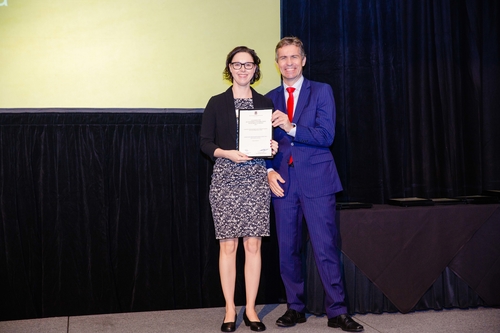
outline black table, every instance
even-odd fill
[[[385,205],[376,205],[370,209],[341,210],[338,215],[345,274],[345,286],[348,299],[350,312],[382,312],[393,309],[404,313],[417,309],[456,306],[465,307],[483,305],[495,306],[500,304],[500,212],[500,204],[479,205],[460,204],[419,207],[400,207]],[[312,256],[308,254],[308,278],[309,308],[314,312],[322,312],[322,291]],[[433,291],[434,305],[426,301],[417,306],[423,297],[436,282],[441,290]],[[458,295],[456,286],[466,284],[470,289],[468,295]],[[382,302],[390,302],[394,307],[383,305]],[[461,300],[452,299],[459,297],[466,298]]]

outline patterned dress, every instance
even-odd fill
[[[249,236],[270,236],[270,191],[267,178],[267,172],[264,159],[257,158],[243,163],[235,163],[228,159],[222,158],[217,158],[214,167],[211,183],[209,196],[215,228],[216,239],[235,238]],[[253,109],[253,99],[235,99],[235,109]]]

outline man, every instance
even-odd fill
[[[277,326],[288,327],[305,321],[304,281],[301,266],[302,222],[305,217],[316,263],[326,295],[325,304],[329,327],[340,327],[343,331],[360,332],[364,328],[348,315],[345,303],[337,238],[337,228],[335,223],[336,205],[335,193],[342,190],[334,159],[329,148],[333,144],[335,129],[335,107],[332,89],[328,84],[311,81],[303,77],[302,69],[306,62],[306,58],[302,42],[296,37],[285,37],[276,45],[276,61],[282,76],[283,84],[266,95],[272,99],[277,110],[273,114],[274,138],[279,144],[279,152],[273,159],[267,161],[268,179],[273,196],[272,200],[275,213],[279,251],[281,276],[286,290],[288,308],[285,314],[276,321]]]

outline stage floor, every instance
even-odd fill
[[[34,332],[53,333],[84,333],[95,332],[118,333],[131,333],[188,332],[192,333],[219,332],[224,312],[224,308],[203,308],[182,310],[79,316],[61,317],[0,322],[0,332],[17,333],[30,333]],[[450,332],[459,333],[482,332],[489,333],[500,332],[500,309],[482,307],[468,310],[455,309],[436,311],[432,310],[415,312],[405,314],[397,313],[370,314],[354,316],[355,320],[363,325],[366,333],[389,333],[393,332],[418,333],[441,333]],[[288,333],[299,332],[317,333],[322,332],[342,332],[342,330],[326,327],[327,320],[325,316],[308,315],[307,322],[290,328],[282,328],[275,325],[276,319],[286,311],[286,305],[282,304],[258,305],[259,315],[267,327],[266,332],[284,332]],[[238,307],[237,332],[251,331],[242,322],[243,307]]]

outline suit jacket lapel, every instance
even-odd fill
[[[298,99],[296,102],[295,113],[294,112],[293,123],[297,123],[304,108],[307,103],[308,99],[309,101],[311,91],[310,90],[310,81],[305,78],[304,78]]]
[[[232,87],[231,87],[226,90],[225,95],[225,105],[226,103],[224,110],[227,110],[225,116],[226,118],[227,116],[227,122],[232,126],[229,126],[229,132],[231,136],[235,143],[236,141],[236,114],[234,104],[234,99],[232,91]]]
[[[277,93],[278,99],[276,104],[274,107],[275,109],[280,110],[286,114],[287,113],[287,109],[284,94],[284,89],[283,84],[278,88]]]
[[[260,102],[261,102],[260,98],[257,96],[257,92],[251,87],[250,87],[252,95],[253,105],[255,109],[261,108],[263,107]]]

